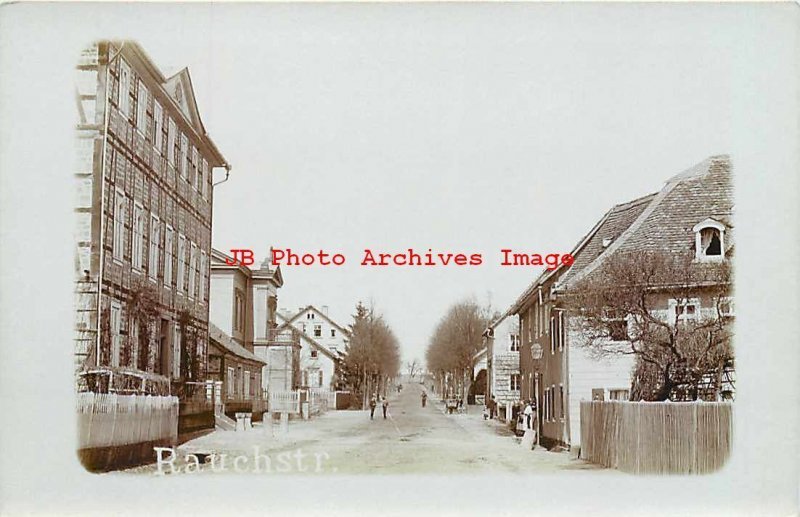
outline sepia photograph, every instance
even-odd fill
[[[59,446],[46,451],[68,475],[45,501],[50,513],[135,513],[146,508],[109,502],[133,485],[152,493],[154,514],[168,511],[162,497],[207,499],[232,482],[268,490],[254,497],[301,500],[273,508],[299,514],[351,514],[365,498],[369,513],[408,514],[417,493],[423,514],[583,512],[596,496],[608,514],[752,514],[783,515],[797,504],[798,465],[770,466],[767,453],[796,459],[798,430],[793,317],[764,319],[759,310],[793,314],[798,298],[796,248],[798,167],[797,10],[794,4],[484,3],[122,3],[6,4],[0,11],[0,104],[8,115],[2,123],[4,243],[46,238],[52,253],[35,257],[53,277],[50,330],[42,346],[12,353],[42,354],[58,397],[48,401]],[[48,152],[23,152],[26,132],[12,126],[42,86],[41,109],[57,104],[50,129],[56,172],[30,172],[47,211],[34,218],[9,178],[15,162],[33,170]],[[24,28],[64,27],[62,48],[30,51],[52,61],[55,88],[35,84],[39,71],[11,59],[35,36]],[[3,295],[3,342],[25,329],[26,305]],[[22,500],[28,478],[5,472],[2,490],[20,498],[8,514],[35,512]],[[774,499],[745,490],[756,470],[777,477]],[[3,259],[4,293],[11,293],[22,258],[8,254]],[[11,360],[2,398],[21,373]],[[51,506],[60,492],[74,494],[61,506]],[[764,427],[782,437],[757,439]]]

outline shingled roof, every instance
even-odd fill
[[[266,362],[255,355],[244,347],[237,343],[223,331],[216,326],[209,322],[209,336],[210,340],[225,350],[235,355],[240,358],[259,363],[265,366]]]
[[[619,205],[611,211],[631,205],[628,210],[623,210],[615,230],[624,229],[601,253],[588,253],[583,257],[576,257],[575,263],[559,282],[559,288],[567,288],[599,267],[608,257],[617,252],[661,251],[678,253],[694,251],[695,241],[693,227],[702,221],[711,218],[725,225],[725,256],[731,256],[733,251],[733,228],[732,219],[734,206],[730,159],[727,155],[713,156],[668,180],[660,192],[624,205]],[[603,232],[598,229],[593,240],[602,244]],[[596,247],[596,243],[586,248]]]

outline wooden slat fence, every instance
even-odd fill
[[[633,474],[700,474],[713,472],[722,467],[729,457],[732,440],[733,410],[731,402],[657,402],[585,401],[581,404],[581,457],[586,460]]]
[[[172,441],[177,440],[179,403],[178,398],[172,396],[122,395],[85,392],[77,394],[77,407],[79,431],[79,449],[116,446],[163,440]]]
[[[269,411],[273,413],[282,412],[296,414],[300,414],[300,394],[296,391],[271,391],[269,394]]]

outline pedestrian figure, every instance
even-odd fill
[[[423,391],[421,397],[421,403],[423,408],[426,407],[427,395],[427,393]]]
[[[370,410],[370,420],[374,419],[374,413],[377,405],[377,401],[376,396],[373,395],[370,400],[369,404]]]
[[[382,403],[383,414],[383,418],[386,419],[387,415],[387,411],[389,403],[388,404],[388,400],[384,395]]]
[[[528,400],[524,409],[523,414],[525,415],[526,421],[526,427],[527,429],[531,429],[533,410],[530,399]]]

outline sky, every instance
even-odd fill
[[[165,72],[189,66],[202,118],[208,132],[233,168],[229,180],[215,188],[213,244],[218,249],[250,248],[261,261],[272,247],[300,252],[343,252],[347,261],[343,267],[282,266],[285,283],[279,294],[279,306],[295,310],[304,305],[328,306],[332,318],[346,326],[358,300],[373,304],[395,330],[405,359],[422,358],[433,328],[451,304],[469,298],[503,312],[541,271],[542,267],[500,267],[500,248],[530,253],[567,253],[610,207],[660,189],[665,180],[713,154],[735,153],[731,131],[737,83],[737,58],[742,46],[730,24],[741,18],[719,10],[718,23],[709,24],[700,6],[666,10],[659,6],[586,6],[498,5],[490,18],[475,5],[336,5],[326,6],[180,6],[181,12],[192,12],[198,21],[177,31],[153,30],[136,39]],[[480,267],[360,267],[364,251],[401,252],[406,250],[484,254]],[[164,6],[165,21],[178,12]]]

